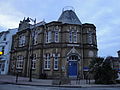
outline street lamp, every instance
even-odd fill
[[[30,69],[29,82],[32,82],[32,66],[33,54],[33,47],[35,34],[36,22],[36,18],[35,20],[30,18],[29,17],[29,21],[35,22],[34,23],[33,27],[34,25],[33,29],[31,29],[30,33],[32,41],[32,45],[30,50],[31,50],[30,63]]]

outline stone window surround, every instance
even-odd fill
[[[36,69],[36,63],[37,57],[37,53],[35,54],[33,54],[32,66],[32,69]]]
[[[58,70],[60,68],[58,66],[60,54],[56,53],[57,54],[53,54],[54,60],[54,70]]]
[[[22,55],[18,55],[20,56],[17,56],[17,60],[16,67],[18,69],[22,69],[23,68],[23,64],[24,60],[23,61],[24,57]]]
[[[50,53],[46,53],[44,56],[44,70],[50,70]]]
[[[51,43],[51,31],[45,31],[45,43]]]
[[[69,30],[69,42],[72,43],[77,43],[77,30]]]
[[[1,62],[0,65],[1,72],[2,71],[4,71],[5,66],[5,62]]]
[[[25,35],[24,36],[23,34],[19,36],[19,47],[25,46],[25,38],[26,40]]]
[[[59,42],[59,31],[57,30],[53,31],[55,32],[54,37],[54,42]]]

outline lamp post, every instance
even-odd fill
[[[36,19],[34,20],[30,18],[28,19],[33,22],[34,22],[34,26],[32,30],[30,32],[31,37],[32,41],[32,45],[29,46],[31,46],[30,50],[31,50],[30,63],[30,72],[29,75],[30,73],[29,78],[29,82],[32,82],[32,66],[33,54],[33,47],[34,43],[35,31],[34,33],[36,26]]]

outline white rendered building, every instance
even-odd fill
[[[0,52],[4,52],[2,53],[4,54],[0,55],[0,74],[8,74],[9,66],[10,54],[12,42],[12,35],[17,34],[15,33],[19,30],[17,28],[15,29],[9,29],[6,31],[0,32]]]

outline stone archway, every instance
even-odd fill
[[[80,71],[81,67],[80,69],[81,64],[80,66],[81,62],[80,57],[81,57],[80,53],[73,47],[67,54],[67,73],[68,77],[77,77],[78,75],[79,73],[80,75],[81,69]]]

